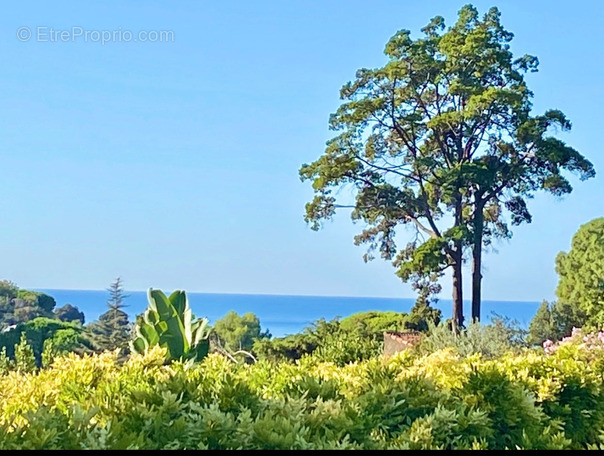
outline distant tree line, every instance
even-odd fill
[[[261,359],[292,361],[311,354],[340,364],[377,355],[381,350],[382,335],[385,330],[430,332],[430,343],[444,346],[452,340],[443,328],[441,312],[433,307],[439,285],[427,280],[414,283],[420,295],[410,313],[369,311],[327,321],[320,319],[297,334],[273,338],[268,330],[262,330],[258,317],[252,313],[240,315],[231,310],[211,327],[210,347],[238,361]],[[68,352],[85,353],[119,350],[124,357],[129,351],[129,344],[133,337],[133,326],[124,310],[126,297],[122,280],[119,276],[108,288],[107,310],[96,321],[84,326],[84,315],[77,307],[70,304],[57,308],[54,298],[44,293],[20,289],[15,283],[5,280],[0,281],[0,371],[7,360],[18,356],[28,358],[30,349],[33,362],[39,366],[56,354]],[[528,331],[519,329],[499,318],[490,329],[480,330],[473,326],[465,337],[484,338],[484,346],[500,343],[489,341],[489,334],[497,335],[497,341],[509,338],[514,346],[521,345],[525,337],[528,344],[540,344],[547,340],[557,341],[570,335],[574,327],[601,331],[604,327],[604,217],[582,225],[573,238],[570,252],[560,252],[556,259],[556,270],[560,276],[556,292],[558,300],[552,303],[543,302],[533,319]]]
[[[86,353],[120,349],[124,356],[128,351],[128,343],[131,337],[131,325],[126,314],[123,310],[124,300],[127,296],[124,292],[122,279],[118,277],[109,287],[108,310],[100,316],[98,320],[84,327],[85,316],[77,307],[69,303],[56,309],[56,299],[44,293],[20,289],[15,283],[7,280],[0,281],[0,345],[4,350],[5,356],[14,357],[16,348],[23,338],[31,348],[33,357],[38,365],[42,364],[44,351],[59,353],[67,352]]]

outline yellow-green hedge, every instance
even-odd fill
[[[298,364],[260,362],[253,365],[237,365],[218,355],[209,355],[202,363],[161,365],[162,355],[157,350],[144,357],[136,355],[120,366],[114,353],[82,357],[71,355],[56,359],[52,366],[31,374],[12,372],[0,377],[0,449],[27,448],[63,449],[132,448],[284,448],[288,449],[351,448],[379,449],[388,448],[596,448],[602,441],[604,425],[604,349],[569,341],[550,354],[535,350],[487,361],[476,355],[463,359],[450,349],[419,357],[408,351],[387,360],[373,359],[340,367],[305,356]]]

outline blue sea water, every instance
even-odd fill
[[[415,299],[393,298],[297,296],[278,295],[187,293],[190,305],[195,315],[199,317],[207,317],[211,323],[223,317],[228,311],[233,310],[240,314],[252,312],[257,315],[263,329],[268,328],[272,335],[277,337],[298,332],[311,323],[321,318],[330,319],[337,317],[344,317],[357,312],[366,311],[391,311],[408,312],[414,304]],[[85,315],[86,323],[92,322],[107,310],[108,292],[103,290],[76,290],[38,289],[55,298],[58,307],[69,303],[79,308]],[[484,301],[482,313],[487,321],[495,313],[518,321],[520,325],[527,327],[540,304],[536,302]],[[132,319],[144,311],[147,306],[146,292],[142,291],[125,292],[130,296],[123,301],[127,306],[124,310]],[[451,317],[451,300],[441,300],[434,306],[441,309],[445,318]],[[470,302],[464,302],[464,315],[470,315]]]

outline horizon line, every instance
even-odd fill
[[[418,298],[400,297],[359,296],[327,295],[301,294],[267,293],[254,293],[232,292],[213,292],[191,291],[182,290],[190,294],[230,295],[247,296],[271,296],[294,297],[334,298],[357,299],[388,299],[409,300],[413,301]],[[60,288],[50,288],[36,287],[31,290],[60,291],[90,291],[92,292],[107,291],[106,289],[82,289]],[[482,299],[482,302],[490,302],[523,303],[542,303],[546,298],[539,301],[525,300],[504,300]],[[124,290],[125,293],[147,293],[147,290]],[[451,301],[451,298],[438,298],[438,301]],[[465,299],[461,302],[471,302],[471,300]]]

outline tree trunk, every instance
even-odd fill
[[[480,321],[481,301],[481,284],[482,276],[481,272],[482,260],[482,244],[484,224],[483,204],[478,203],[476,209],[474,224],[473,253],[472,289],[472,321],[476,322]]]
[[[456,242],[455,250],[452,256],[453,262],[453,308],[452,314],[453,330],[457,333],[463,324],[463,305],[462,272],[462,256],[461,243]]]
[[[454,248],[452,256],[453,264],[453,307],[452,311],[453,330],[457,333],[463,324],[463,294],[462,267],[463,251],[462,253],[463,244],[461,240],[456,240],[454,243]],[[461,194],[456,194],[455,213],[455,226],[461,226],[462,222],[462,203]]]

